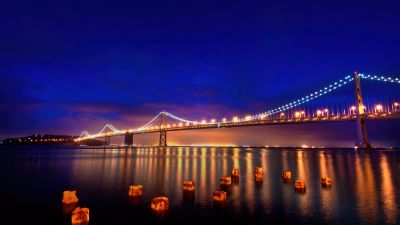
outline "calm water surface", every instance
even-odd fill
[[[62,191],[70,188],[77,189],[79,205],[90,208],[90,224],[209,224],[218,222],[225,224],[290,224],[399,224],[400,218],[400,152],[395,150],[356,151],[352,150],[295,150],[244,148],[194,148],[180,148],[106,149],[64,149],[36,148],[0,149],[0,170],[2,201],[1,208],[2,217],[14,219],[16,224],[70,224],[70,216],[67,208],[63,208],[61,202]],[[228,192],[228,200],[225,205],[214,205],[212,199],[212,192],[220,188],[219,177],[230,174],[233,167],[240,168],[241,177],[237,184],[232,184]],[[170,201],[170,210],[162,215],[153,213],[150,208],[151,197],[159,194],[168,196]],[[144,188],[144,196],[140,199],[132,200],[127,196],[129,184],[142,184]],[[183,195],[182,182],[192,178],[196,184],[195,197],[191,198]],[[304,179],[308,185],[305,193],[296,193],[293,189],[293,182],[295,178]],[[255,167],[264,167],[264,181],[261,185],[254,182],[253,171]],[[331,188],[322,188],[320,184],[320,176],[329,176],[334,180]],[[292,170],[292,183],[282,183],[281,172],[286,169]]]

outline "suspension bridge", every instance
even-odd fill
[[[134,129],[120,130],[110,124],[106,124],[97,134],[91,134],[87,131],[83,131],[79,137],[75,139],[76,143],[91,139],[104,138],[106,144],[110,144],[111,137],[124,136],[124,144],[127,146],[133,145],[134,135],[150,133],[159,133],[159,147],[167,147],[167,132],[200,129],[212,129],[255,126],[294,124],[315,123],[340,122],[348,122],[352,121],[356,123],[356,132],[355,145],[359,148],[370,148],[371,146],[368,140],[366,120],[379,120],[400,119],[400,103],[396,101],[386,102],[386,104],[376,104],[372,105],[364,104],[360,80],[371,80],[377,82],[382,82],[400,84],[400,79],[396,78],[361,74],[354,72],[353,74],[330,84],[307,95],[270,110],[254,115],[249,115],[242,118],[236,117],[229,119],[224,118],[220,120],[213,119],[209,121],[204,120],[196,121],[185,119],[165,111],[159,113],[147,123]],[[354,99],[353,104],[347,107],[334,110],[322,107],[312,111],[299,110],[300,106],[333,92],[341,88],[351,84],[354,86]],[[166,123],[167,119],[174,121],[173,123]]]

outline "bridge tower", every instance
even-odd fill
[[[124,145],[127,146],[132,146],[133,144],[133,133],[126,132],[125,134]]]
[[[167,145],[167,131],[163,130],[161,129],[163,128],[161,128],[165,119],[165,115],[163,112],[160,117],[160,134],[159,143],[159,147],[166,147]]]
[[[105,145],[110,145],[111,141],[111,137],[109,136],[105,136],[105,142],[104,140]]]
[[[354,72],[353,74],[355,85],[355,90],[356,118],[357,139],[356,146],[360,148],[370,148],[371,144],[369,143],[367,133],[365,116],[364,112],[365,110],[362,97],[362,93],[361,89],[360,78],[357,72]]]

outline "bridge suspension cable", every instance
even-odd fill
[[[187,123],[195,123],[195,121],[188,120],[180,117],[176,116],[175,115],[165,111],[162,111],[153,118],[150,121],[135,130],[142,130],[147,128],[158,118],[163,115],[164,115],[176,120]]]
[[[400,79],[399,78],[395,78],[382,76],[371,75],[359,74],[360,78],[364,79],[380,81],[392,83],[400,83]]]
[[[154,122],[160,115],[161,117],[161,113],[162,113],[161,111],[158,115],[157,113],[157,116],[156,116],[148,122],[135,130],[141,130],[145,129],[150,126],[152,122]]]
[[[174,115],[168,112],[161,112],[164,114],[169,117],[182,122],[189,123],[195,123],[195,121],[192,121],[184,119],[180,117]]]
[[[280,106],[271,110],[269,110],[265,112],[252,117],[253,119],[258,118],[265,116],[269,116],[298,106],[310,101],[327,94],[335,90],[344,86],[355,79],[351,76],[346,76],[346,77],[328,85],[323,88],[303,97],[300,98],[296,100]]]
[[[110,124],[106,124],[102,129],[102,130],[97,133],[96,135],[100,135],[102,132],[108,128],[112,130],[114,132],[118,133],[122,132],[120,131],[114,127],[114,126]]]
[[[87,131],[83,131],[79,137],[80,138],[88,136],[90,136],[90,135]]]

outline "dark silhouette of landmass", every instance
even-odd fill
[[[49,134],[42,135],[36,134],[38,135],[25,136],[27,137],[9,138],[5,139],[0,142],[0,145],[5,146],[37,146],[35,145],[44,146],[78,146],[82,145],[95,146],[100,146],[104,144],[104,142],[103,141],[93,140],[89,140],[82,142],[75,142],[74,139],[79,137],[75,136],[67,135],[47,135]]]

